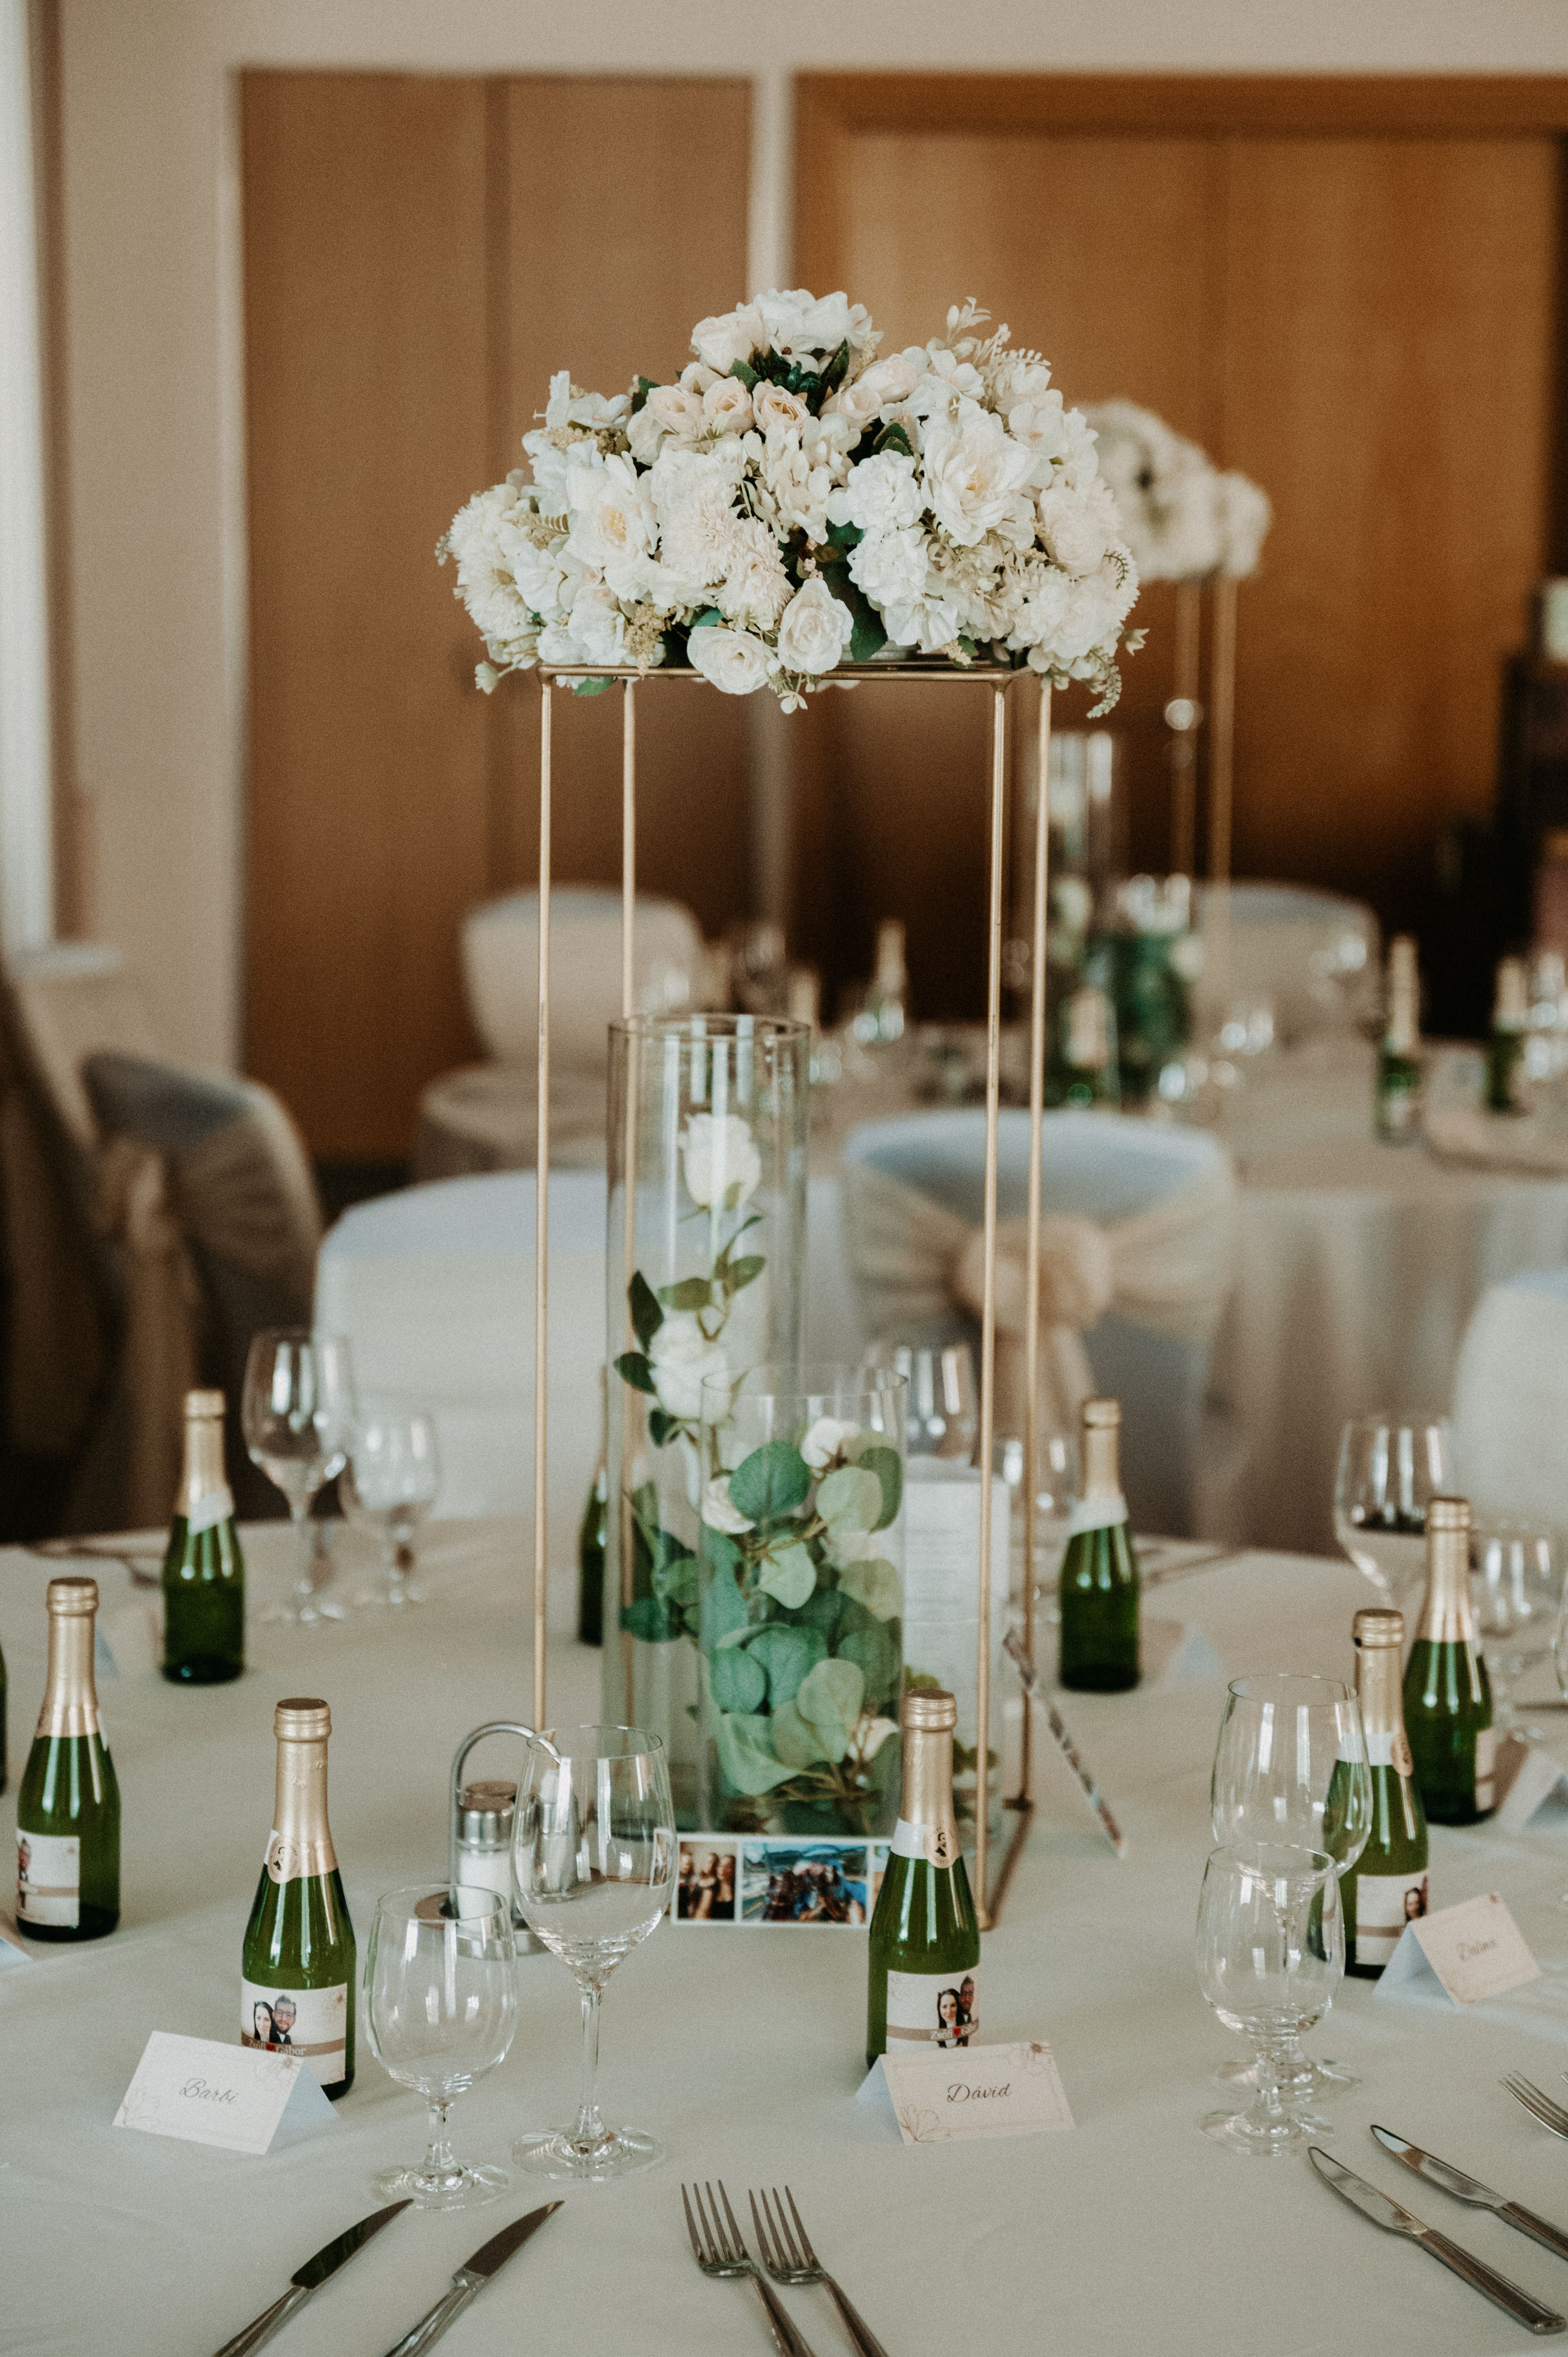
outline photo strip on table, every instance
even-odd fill
[[[865,1929],[869,1924],[886,1866],[888,1844],[860,1839],[813,1839],[695,1833],[680,1835],[678,1873],[671,1920],[681,1924]]]

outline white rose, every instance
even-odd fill
[[[752,393],[752,409],[757,427],[766,432],[768,427],[778,425],[788,427],[800,425],[810,415],[808,405],[800,397],[771,383],[759,383]]]
[[[683,1174],[688,1193],[698,1207],[735,1209],[748,1200],[762,1179],[762,1161],[748,1123],[737,1114],[690,1114],[681,1143]],[[709,634],[707,630],[691,634],[695,641]]]
[[[879,607],[908,603],[924,593],[928,570],[927,542],[919,528],[911,527],[887,533],[868,533],[851,553],[849,569],[852,580]]]
[[[725,617],[768,631],[775,627],[791,595],[791,585],[780,557],[777,542],[768,526],[756,518],[740,522],[736,528],[736,551],[729,570],[714,598]]]
[[[649,1345],[648,1357],[660,1404],[670,1415],[691,1421],[702,1415],[702,1384],[707,1377],[727,1374],[726,1354],[704,1335],[695,1314],[666,1311],[664,1320]]]
[[[865,533],[887,532],[917,523],[922,512],[923,497],[913,458],[887,451],[861,460],[853,466],[843,487],[833,493],[827,507],[832,522],[855,525]]]
[[[713,316],[697,322],[691,338],[692,349],[703,362],[724,376],[728,374],[736,361],[747,362],[757,350],[766,350],[768,344],[768,329],[760,310],[754,307],[744,307],[725,315]]]
[[[606,585],[585,582],[578,589],[571,607],[571,630],[587,662],[615,668],[627,661],[626,619],[613,593]]]
[[[572,546],[585,564],[596,567],[618,596],[633,599],[640,595],[657,523],[647,477],[640,477],[629,459],[618,455],[568,468],[568,497],[573,515]]]
[[[738,379],[722,377],[711,384],[703,396],[703,414],[709,425],[723,434],[743,434],[754,425],[751,393]]]
[[[883,620],[890,641],[896,645],[917,646],[924,652],[936,652],[950,645],[962,629],[963,615],[955,599],[934,591],[906,599],[890,601],[883,609]]]
[[[922,467],[927,496],[933,513],[956,544],[972,547],[1012,515],[1032,466],[1032,455],[1008,435],[1000,418],[965,401],[952,421],[934,420],[927,434]]]
[[[1080,494],[1062,487],[1040,492],[1037,502],[1042,542],[1058,565],[1069,574],[1079,576],[1095,572],[1106,554],[1107,534]]]
[[[687,647],[692,665],[723,693],[740,695],[750,694],[766,683],[771,667],[768,650],[759,640],[745,632],[710,624],[691,630]]]
[[[728,1476],[712,1478],[706,1484],[703,1496],[702,1520],[706,1525],[731,1535],[738,1535],[754,1528],[754,1523],[740,1513],[730,1501]]]
[[[627,430],[628,442],[632,455],[643,468],[651,468],[671,432],[658,414],[646,404],[630,419]]]
[[[820,1416],[811,1424],[800,1444],[800,1453],[809,1468],[818,1473],[823,1472],[859,1435],[860,1427],[857,1424]]]
[[[690,439],[701,431],[704,423],[702,395],[679,385],[655,387],[648,395],[644,410],[672,435]]]
[[[853,635],[854,619],[849,609],[834,597],[820,576],[813,576],[796,594],[784,611],[777,634],[779,662],[789,671],[818,675],[835,669]]]

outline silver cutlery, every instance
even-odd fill
[[[168,1544],[166,1529],[111,1534],[52,1538],[24,1544],[25,1551],[48,1561],[100,1560],[117,1564],[126,1570],[134,1586],[153,1588],[161,1587],[162,1564]]]
[[[1308,2155],[1316,2171],[1335,2191],[1380,2227],[1409,2238],[1539,2337],[1568,2330],[1568,2321],[1459,2246],[1428,2226],[1320,2147],[1310,2147]]]
[[[1514,2073],[1504,2078],[1500,2083],[1526,2110],[1552,2133],[1568,2139],[1568,2110],[1558,2104],[1521,2074]]]
[[[317,2289],[410,2203],[404,2199],[371,2214],[327,2244],[292,2276],[290,2289],[217,2352],[217,2357],[251,2357],[309,2299]]]
[[[550,2201],[511,2223],[476,2251],[454,2275],[450,2289],[388,2353],[386,2357],[417,2357],[441,2336],[455,2319],[517,2251],[562,2204],[560,2200]]]
[[[688,2230],[697,2264],[703,2274],[716,2278],[747,2276],[754,2282],[767,2311],[774,2340],[783,2357],[813,2357],[811,2350],[747,2252],[721,2180],[718,2189],[727,2222],[727,2233],[711,2184],[706,2185],[707,2207],[703,2204],[703,2189],[693,2184],[690,2200],[684,2183],[681,2190]],[[692,2212],[694,2201],[702,2234]]]
[[[757,2192],[749,2195],[763,2264],[773,2279],[784,2285],[824,2284],[832,2294],[844,2325],[861,2357],[886,2357],[886,2352],[836,2282],[818,2260],[808,2237],[791,2190],[784,2188],[792,2222],[786,2219],[778,2189],[761,2194],[761,2212]]]
[[[1529,2210],[1491,2190],[1464,2172],[1417,2147],[1383,2126],[1373,2125],[1370,2131],[1383,2147],[1415,2173],[1469,2205],[1487,2209],[1561,2257],[1568,2258],[1568,2234]]]

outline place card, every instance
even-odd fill
[[[1226,1678],[1225,1666],[1202,1624],[1144,1615],[1140,1627],[1140,1684],[1146,1689],[1174,1691]]]
[[[1378,1996],[1405,1991],[1412,1995],[1429,1994],[1434,1981],[1456,2005],[1469,2006],[1503,1994],[1541,1976],[1541,1970],[1502,1898],[1494,1891],[1407,1923],[1379,1985]]]
[[[14,1964],[30,1964],[36,1960],[27,1942],[18,1930],[13,1917],[4,1910],[0,1908],[0,1968]]]
[[[905,2145],[987,2138],[1071,2128],[1074,2124],[1051,2048],[1041,2040],[1026,2043],[937,2050],[879,2057],[856,2098],[893,2115]]]
[[[1509,1835],[1522,1834],[1544,1809],[1552,1816],[1559,1816],[1568,1805],[1568,1770],[1551,1753],[1512,1735],[1498,1744],[1495,1760],[1495,1777],[1498,1803],[1494,1822],[1498,1829]]]
[[[255,2155],[313,2132],[336,2117],[330,2102],[304,2058],[167,2033],[153,2032],[113,2125]]]

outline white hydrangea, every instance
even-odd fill
[[[1173,432],[1156,414],[1125,401],[1113,401],[1090,408],[1085,414],[1099,436],[1099,470],[1113,492],[1128,544],[1144,579],[1199,581],[1216,574],[1241,579],[1255,570],[1273,512],[1266,495],[1241,474],[1219,474],[1198,446]]]

